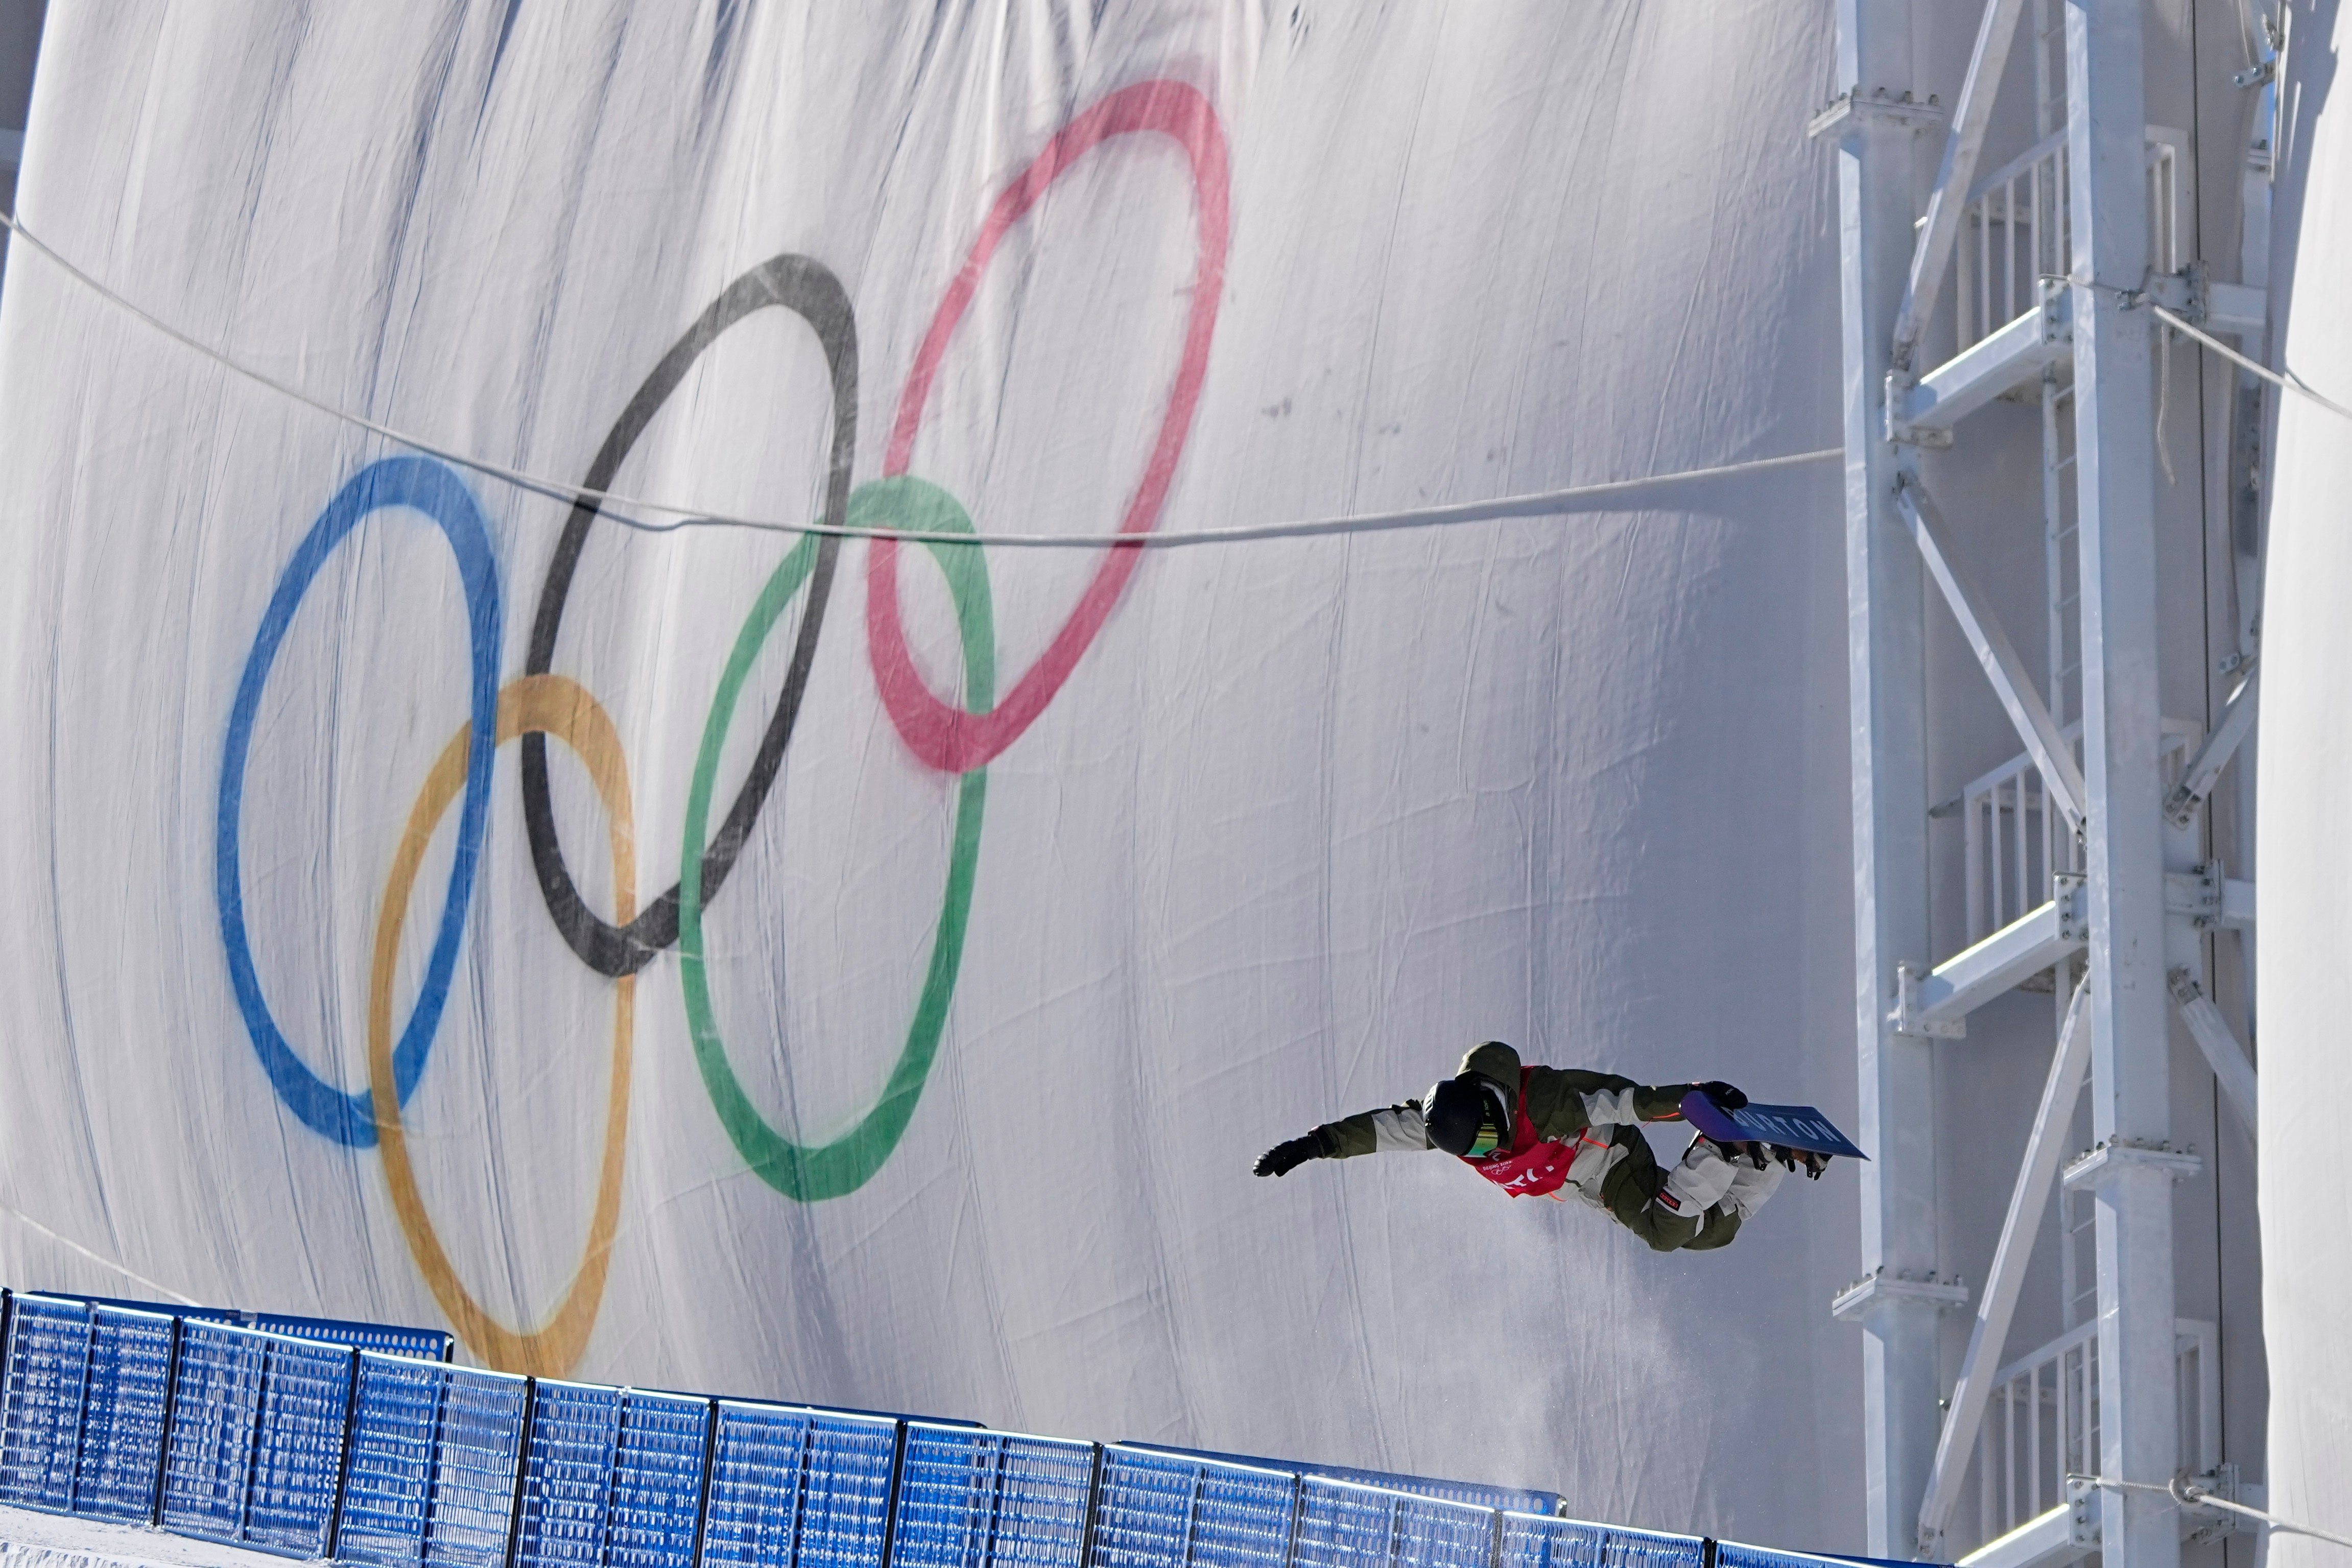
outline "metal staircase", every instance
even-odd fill
[[[2151,304],[2262,353],[2268,317],[2263,274],[2251,247],[2219,279],[2198,252],[2193,138],[2147,121],[2143,0],[1986,0],[1964,84],[1948,110],[1915,81],[1914,0],[1839,0],[1841,96],[1811,125],[1836,150],[1841,221],[1858,1046],[1865,1148],[1862,1276],[1832,1306],[1864,1330],[1864,1429],[1872,1555],[1930,1557],[1993,1568],[2040,1568],[2099,1553],[2106,1568],[2179,1568],[2182,1543],[2221,1527],[2155,1494],[2100,1483],[2200,1476],[2221,1496],[2237,1488],[2221,1453],[2219,1330],[2176,1315],[2172,1184],[2204,1169],[2172,1128],[2172,1019],[2200,1050],[2231,1110],[2252,1129],[2255,1070],[2215,995],[2212,942],[2252,942],[2254,892],[2213,853],[2208,803],[2252,727],[2258,691],[2250,671],[2210,720],[2165,718],[2157,672],[2165,573],[2155,518],[2158,477],[2176,465],[2158,437],[2175,351]],[[1969,1015],[2025,984],[2053,992],[2055,1045],[1993,1256],[1973,1292],[1941,1263],[1936,1085],[1942,1058],[1966,1051]],[[2032,671],[1972,567],[1999,516],[1948,516],[1927,478],[1969,457],[1978,417],[2004,399],[2039,405],[2039,510],[2043,668]],[[1942,708],[1930,701],[1923,615],[1948,613],[2022,749],[1928,812],[1927,743]],[[2063,1333],[2015,1359],[2004,1344],[2054,1192],[2096,1241],[2087,1279],[2068,1232]],[[1937,959],[1928,912],[1940,888],[1929,816],[1961,817],[1966,942]],[[2231,489],[2259,500],[2259,404],[2250,444],[2240,410]],[[1973,1317],[1956,1379],[1945,1379],[1939,1316],[1966,1309]],[[2236,526],[2242,579],[2260,571],[2259,513]],[[1942,143],[1937,174],[1921,203],[1914,184],[1920,137]],[[1979,176],[1989,131],[1998,127],[2024,149]],[[2031,55],[2032,94],[2000,92],[2020,40]],[[2247,616],[2227,669],[2251,665],[2256,626]],[[2087,1092],[2093,1146],[2068,1148]],[[2246,180],[2249,226],[2267,192]]]

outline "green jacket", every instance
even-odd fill
[[[1680,1104],[1691,1084],[1645,1086],[1614,1074],[1538,1066],[1527,1069],[1525,1111],[1540,1140],[1569,1143],[1591,1128],[1631,1128],[1635,1122],[1680,1120]],[[1419,1099],[1320,1125],[1313,1133],[1329,1159],[1379,1152],[1430,1150]],[[1500,1087],[1515,1110],[1519,1104],[1521,1063],[1514,1047],[1491,1040],[1474,1048],[1464,1057],[1459,1072],[1481,1076]]]

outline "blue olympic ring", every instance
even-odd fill
[[[393,1053],[396,1096],[404,1103],[421,1074],[447,998],[486,827],[494,747],[501,613],[497,564],[484,520],[473,495],[454,471],[428,458],[398,457],[375,462],[352,478],[333,498],[289,561],[272,595],[243,671],[230,718],[218,795],[215,845],[215,894],[236,998],[262,1064],[285,1102],[312,1130],[348,1147],[369,1148],[378,1141],[369,1091],[344,1092],[321,1080],[296,1054],[270,1014],[251,957],[243,909],[239,846],[242,798],[252,730],[269,670],[300,601],[333,549],[368,516],[390,507],[412,508],[436,523],[457,558],[467,602],[470,646],[470,746],[456,854],[442,915],[420,994]]]

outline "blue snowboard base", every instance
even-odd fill
[[[1696,1130],[1719,1142],[1765,1142],[1789,1148],[1858,1159],[1869,1158],[1814,1107],[1801,1105],[1771,1105],[1751,1102],[1737,1111],[1727,1112],[1695,1089],[1682,1100],[1682,1114]]]

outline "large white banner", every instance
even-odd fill
[[[1223,0],[920,6],[461,0],[443,6],[52,1],[20,202],[29,232],[131,305],[301,395],[259,384],[173,340],[19,241],[1,308],[0,866],[16,907],[0,956],[0,1266],[11,1282],[453,1325],[471,1360],[549,1373],[882,1407],[1559,1488],[1580,1514],[1826,1547],[1860,1544],[1859,1340],[1825,1312],[1853,1257],[1853,1172],[1788,1187],[1727,1252],[1660,1257],[1581,1206],[1509,1199],[1434,1154],[1250,1175],[1258,1152],[1319,1121],[1417,1094],[1478,1039],[1654,1082],[1720,1077],[1850,1117],[1853,1080],[1839,502],[1833,465],[1675,489],[1670,508],[1162,551],[975,549],[692,524],[692,513],[982,534],[1165,533],[1479,500],[1822,448],[1837,438],[1832,165],[1801,134],[1829,58],[1826,13],[1780,5],[1381,6]],[[556,480],[551,494],[441,459],[431,447]]]
[[[2331,1241],[2348,1201],[2336,1113],[2345,1060],[2343,1017],[2352,997],[2344,955],[2352,944],[2352,852],[2340,827],[2352,755],[2352,721],[2345,699],[2352,647],[2342,605],[2352,565],[2344,498],[2352,480],[2352,442],[2341,414],[2272,388],[2277,434],[2263,624],[2260,731],[2260,1148],[2263,1329],[2270,1368],[2266,1509],[2295,1523],[2352,1536],[2352,1477],[2343,1459],[2352,1442],[2352,1365],[2336,1304],[2352,1287],[2352,1258]],[[2352,396],[2352,314],[2341,282],[2352,236],[2352,117],[2329,90],[2347,28],[2333,9],[2297,12],[2282,96],[2273,296],[2276,363],[2340,405]],[[2268,1538],[2273,1568],[2304,1568],[2342,1553],[2336,1544],[2283,1532]]]

